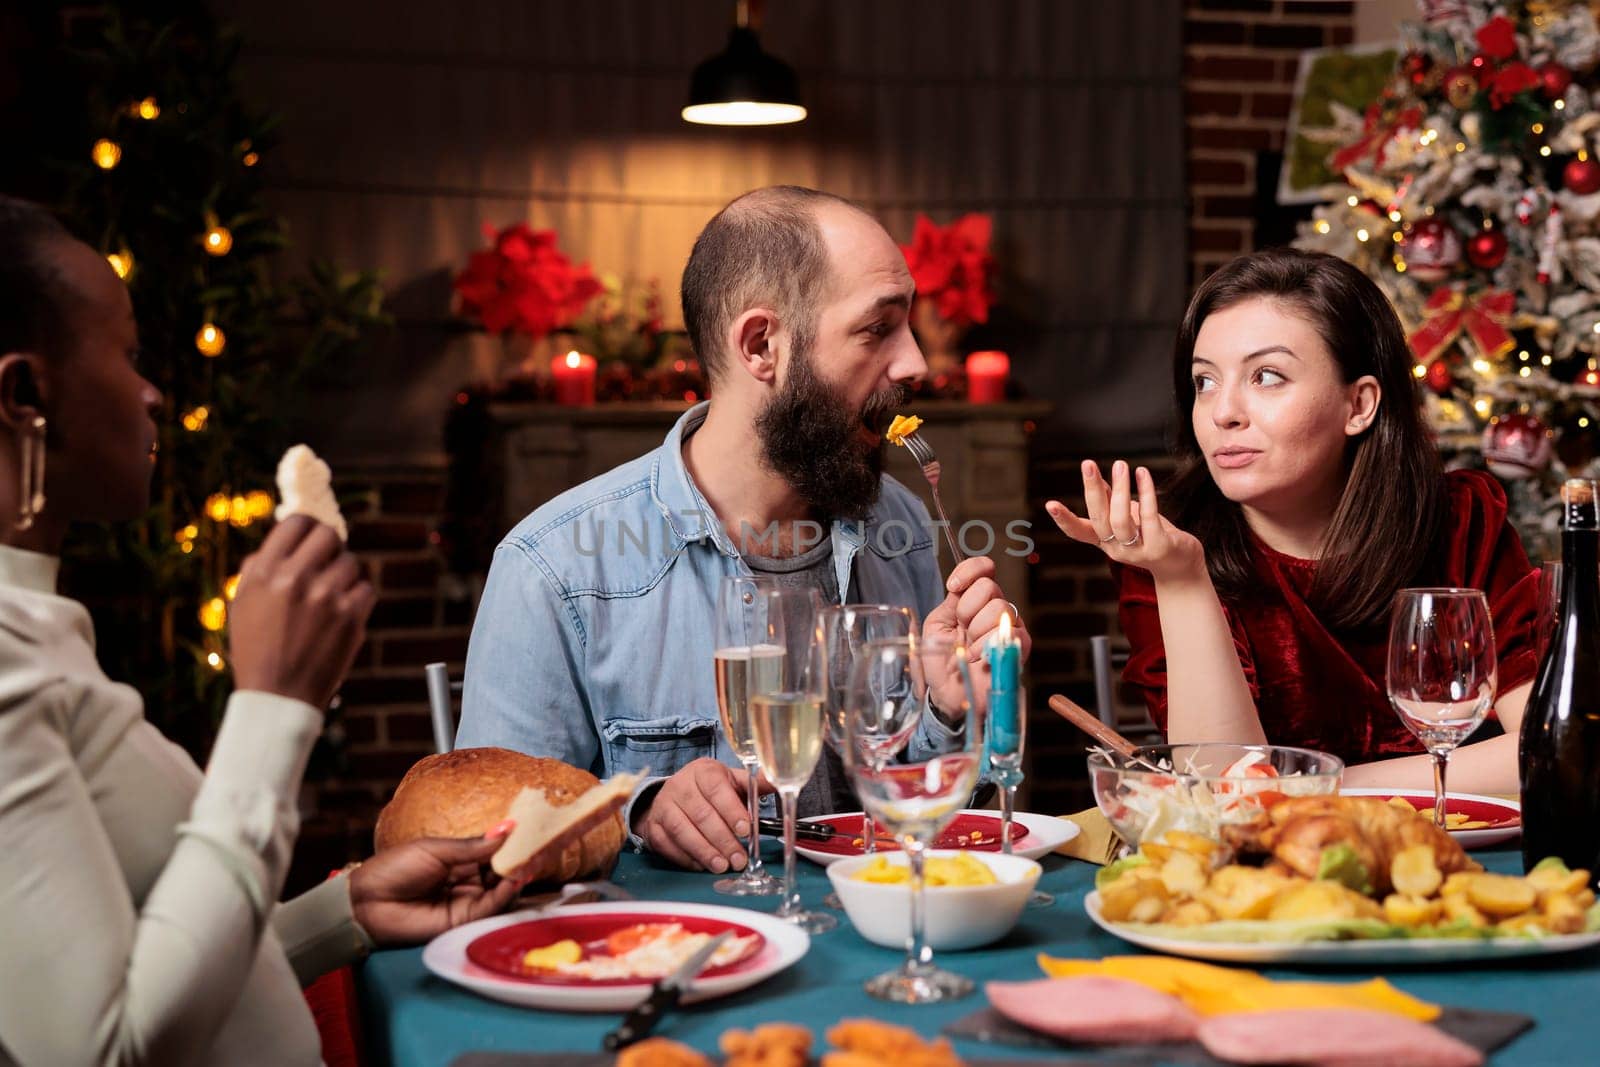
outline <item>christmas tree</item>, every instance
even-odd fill
[[[273,147],[273,121],[240,101],[234,70],[239,44],[195,4],[159,24],[137,17],[138,4],[63,15],[50,59],[31,95],[51,101],[47,120],[35,123],[27,151],[38,171],[9,181],[53,207],[79,236],[101,250],[129,287],[141,333],[141,370],[165,396],[151,511],[135,524],[85,531],[68,549],[63,582],[96,612],[100,655],[109,675],[132,684],[146,696],[150,718],[194,749],[202,749],[229,687],[226,638],[228,608],[240,562],[258,544],[273,510],[275,462],[292,440],[294,414],[314,369],[346,354],[381,317],[378,281],[371,274],[344,275],[314,264],[304,276],[275,277],[274,267],[287,235],[263,202],[260,166]]]
[[[1342,256],[1368,273],[1389,296],[1407,328],[1430,422],[1453,465],[1484,463],[1507,483],[1514,521],[1535,560],[1554,551],[1555,483],[1567,476],[1600,477],[1596,430],[1600,409],[1600,163],[1595,157],[1600,123],[1600,30],[1589,4],[1562,0],[1493,4],[1478,0],[1421,0],[1419,20],[1402,28],[1402,54],[1388,84],[1362,113],[1333,105],[1334,123],[1314,135],[1332,147],[1328,162],[1349,186],[1341,196],[1317,207],[1295,243]]]

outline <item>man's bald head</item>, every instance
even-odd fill
[[[700,232],[682,276],[681,299],[687,331],[702,364],[713,380],[726,370],[724,347],[729,326],[751,307],[771,306],[789,329],[798,351],[809,348],[819,307],[827,293],[830,270],[829,252],[817,217],[819,210],[835,206],[860,211],[843,197],[798,186],[773,186],[746,193],[725,206]]]

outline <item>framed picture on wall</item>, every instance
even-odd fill
[[[1341,194],[1346,187],[1341,175],[1329,167],[1328,156],[1346,138],[1332,131],[1337,124],[1333,104],[1342,105],[1359,115],[1378,96],[1394,74],[1401,49],[1397,42],[1308,50],[1301,54],[1277,195],[1280,204],[1299,204],[1321,202]]]

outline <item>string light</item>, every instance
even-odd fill
[[[1403,243],[1404,239],[1404,235],[1403,231],[1397,230],[1392,235],[1393,241],[1397,244]]]
[[[213,632],[221,631],[226,626],[227,610],[225,600],[221,597],[213,597],[205,602],[200,608],[198,614],[200,623],[204,629]]]
[[[227,579],[224,585],[223,595],[226,600],[231,601],[235,599],[241,575],[235,574]]]
[[[1474,401],[1473,405],[1474,409],[1480,417],[1487,417],[1492,409],[1492,403],[1490,399],[1485,397],[1480,397]]]
[[[205,514],[215,522],[227,522],[230,512],[230,499],[226,494],[216,493],[207,498],[205,506]]]
[[[1519,376],[1523,378],[1527,378],[1531,376],[1531,367],[1523,366],[1519,371]]]
[[[1532,133],[1536,135],[1542,134],[1544,131],[1544,127],[1542,123],[1534,122],[1531,128]]]
[[[265,518],[271,515],[275,508],[275,503],[271,494],[263,490],[255,490],[247,494],[245,498],[247,512],[252,520]]]
[[[1319,220],[1315,225],[1316,231],[1321,234],[1328,234],[1331,230],[1331,226],[1329,222],[1325,220]]]
[[[242,158],[243,165],[247,167],[254,167],[259,161],[259,155],[255,152],[251,151],[246,153]]]
[[[1488,361],[1480,358],[1473,361],[1471,365],[1473,370],[1480,375],[1485,375],[1490,372],[1491,366]]]
[[[1391,210],[1388,215],[1390,221],[1397,223],[1401,222],[1402,216],[1400,210]]]
[[[1591,422],[1587,416],[1580,416],[1577,423],[1580,428],[1587,428]]]
[[[120,279],[127,280],[133,271],[133,259],[130,253],[125,249],[119,252],[108,253],[106,257],[107,261]]]
[[[1549,145],[1540,146],[1539,153],[1542,157],[1549,157],[1553,153]]]
[[[1352,195],[1347,198],[1347,205],[1353,208],[1358,206],[1359,202],[1359,197]]]
[[[1565,99],[1557,99],[1553,105],[1554,109],[1559,111],[1565,109]]]
[[[94,163],[102,169],[108,171],[116,167],[122,158],[122,149],[117,143],[108,139],[101,139],[96,141],[92,147],[91,153]]]
[[[234,527],[243,528],[249,525],[252,520],[248,499],[244,496],[233,496],[229,502],[229,511],[228,520]]]
[[[159,116],[160,110],[158,103],[154,97],[147,97],[130,106],[130,112],[137,117],[146,121],[153,120]]]
[[[225,665],[223,658],[219,653],[212,651],[207,654],[206,661],[208,665],[218,672],[220,672],[224,669]]]
[[[1547,367],[1551,366],[1553,361],[1551,355],[1546,354],[1541,357],[1540,364]]]
[[[219,356],[224,350],[226,343],[226,337],[223,331],[214,324],[208,322],[202,326],[195,336],[195,343],[197,348],[204,356],[211,357]]]
[[[1369,231],[1363,228],[1358,230],[1356,234],[1358,241],[1363,242],[1367,242],[1370,238]]]
[[[233,246],[233,236],[228,228],[218,225],[213,225],[205,234],[203,241],[206,252],[215,257],[225,256]]]
[[[192,432],[197,432],[205,428],[209,415],[209,410],[205,405],[200,405],[183,414],[180,419],[185,430]]]

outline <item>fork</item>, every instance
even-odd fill
[[[953,564],[961,562],[965,557],[958,546],[939,494],[939,484],[941,472],[941,465],[933,449],[920,435],[920,431],[914,431],[901,439],[909,450],[915,462],[919,464],[924,475],[929,484],[934,505],[952,555]]]

